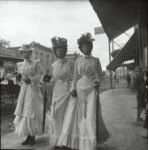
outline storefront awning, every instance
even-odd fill
[[[129,69],[133,70],[136,66],[136,64],[134,63],[128,63],[126,64],[121,64],[120,67],[127,67]]]
[[[111,40],[115,38],[126,31],[132,27],[137,24],[138,21],[136,20],[138,19],[137,16],[138,12],[137,11],[137,6],[138,0],[132,1],[126,1],[128,0],[122,1],[115,1],[109,0],[111,1],[101,0],[89,0],[92,5],[93,8],[97,14],[98,18],[99,18],[102,25],[109,39]]]
[[[0,55],[0,60],[3,61],[7,61],[20,62],[24,60],[20,58],[12,57],[4,56]]]
[[[136,58],[136,49],[137,43],[136,45],[137,41],[137,32],[135,32],[129,40],[121,50],[114,58],[111,62],[107,67],[108,70],[114,70],[120,66],[122,66],[122,63],[125,61],[131,60]]]

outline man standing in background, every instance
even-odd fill
[[[134,85],[135,90],[136,88],[137,93],[136,98],[137,96],[137,121],[143,121],[142,117],[141,119],[141,114],[143,110],[145,107],[145,84],[143,75],[142,68],[139,66],[138,65],[135,69]]]

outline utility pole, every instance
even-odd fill
[[[95,27],[94,30],[95,35],[105,34],[103,33],[105,33],[103,27],[102,26],[100,27]],[[111,41],[108,39],[109,53],[109,64],[111,61],[111,46],[110,45]],[[113,71],[109,70],[110,74],[110,88],[113,88],[112,81],[112,72]],[[120,47],[119,44],[118,46]],[[117,44],[116,42],[115,44]]]
[[[114,69],[115,74],[114,78],[115,82],[113,83],[116,83],[117,77],[116,69],[115,71]],[[115,44],[114,40],[112,40],[112,52],[114,52],[114,44]],[[114,85],[115,87],[115,84]]]
[[[108,44],[109,48],[108,46],[109,54],[109,64],[111,61],[111,48],[110,44],[111,42],[108,38]],[[112,72],[113,71],[109,70],[110,74],[110,88],[112,89],[113,88],[112,83]]]

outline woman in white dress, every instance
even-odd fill
[[[74,63],[73,63],[67,59],[65,59],[65,58],[67,51],[67,41],[65,38],[55,37],[51,40],[52,43],[54,52],[57,59],[52,65],[52,73],[55,84],[53,90],[53,94],[51,108],[51,119],[52,131],[50,131],[50,142],[52,146],[58,146],[57,143],[59,137],[61,133],[62,127],[66,109],[67,107],[70,95],[70,90],[73,72],[73,67]]]
[[[35,142],[35,136],[37,135],[41,135],[42,133],[43,112],[43,102],[41,93],[39,85],[39,80],[40,82],[41,77],[44,73],[44,72],[41,65],[39,60],[31,60],[32,49],[27,45],[23,45],[20,49],[21,52],[24,58],[24,61],[17,64],[18,66],[18,72],[17,79],[18,79],[21,86],[20,93],[19,93],[17,105],[14,113],[16,116],[14,120],[15,130],[16,133],[20,136],[27,136],[26,140],[22,142],[22,145],[26,145],[28,144],[33,145]],[[46,125],[46,130],[48,130],[47,127]],[[50,122],[48,121],[46,120],[46,122]]]
[[[76,60],[75,64],[74,73],[74,79],[72,85],[71,90],[70,90],[73,97],[77,97],[78,103],[78,120],[79,136],[79,140],[78,149],[83,150],[96,150],[98,144],[100,144],[106,141],[109,137],[110,136],[108,131],[104,123],[101,112],[101,107],[99,99],[99,86],[102,79],[102,71],[99,59],[90,55],[93,47],[93,40],[90,33],[86,33],[81,36],[78,40],[78,42],[79,48],[84,55]]]

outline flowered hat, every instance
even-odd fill
[[[17,50],[21,51],[32,51],[33,49],[34,48],[30,47],[30,45],[24,44],[25,45],[21,45],[23,46]]]
[[[83,43],[91,43],[96,40],[94,38],[93,39],[91,33],[85,33],[87,34],[82,34],[80,38],[77,40],[77,44],[80,45]]]
[[[53,37],[51,40],[53,49],[55,50],[56,48],[61,47],[65,48],[67,51],[67,39],[65,38],[57,37]]]

